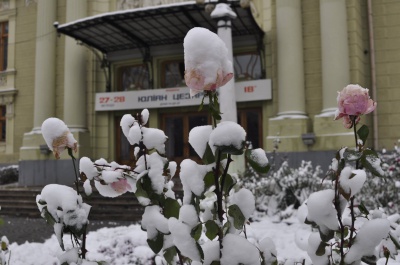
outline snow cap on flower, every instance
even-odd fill
[[[43,123],[41,128],[42,134],[50,150],[52,150],[54,155],[55,155],[56,159],[60,159],[60,153],[67,148],[70,148],[76,152],[77,152],[77,142],[74,138],[72,134],[66,125],[63,121],[57,118],[47,118]]]
[[[351,116],[356,118],[355,123],[358,123],[360,119],[360,115],[367,114],[375,110],[377,103],[370,99],[369,94],[368,95],[369,90],[358,85],[351,84],[346,86],[342,91],[338,92],[337,102],[338,104],[338,108],[335,114],[335,121],[343,117],[343,123],[344,127],[349,128],[353,127]]]
[[[213,91],[227,83],[233,76],[233,68],[232,63],[228,58],[228,49],[222,40],[214,33],[205,28],[195,27],[188,32],[184,40],[185,73],[185,81],[190,90],[191,97],[205,90],[209,90]]]

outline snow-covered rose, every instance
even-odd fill
[[[360,119],[360,115],[367,114],[373,111],[376,107],[376,103],[370,98],[368,94],[369,90],[358,85],[350,84],[344,88],[341,92],[338,92],[337,102],[338,104],[338,108],[335,114],[335,121],[343,117],[343,123],[346,128],[351,128],[352,126],[351,116],[356,117],[356,124]]]
[[[117,181],[110,184],[110,185],[115,191],[120,193],[122,194],[133,189],[131,187],[130,185],[125,178],[124,178]]]
[[[223,41],[214,33],[205,28],[195,27],[188,32],[184,40],[185,72],[185,80],[186,84],[190,89],[191,97],[204,90],[209,90],[213,91],[227,83],[233,76],[233,68],[232,63],[228,58],[228,51]]]
[[[76,152],[77,152],[77,142],[74,138],[72,134],[66,125],[63,121],[57,118],[47,118],[43,123],[41,128],[42,134],[50,150],[52,150],[54,155],[55,155],[56,159],[60,159],[60,153],[67,148],[70,148]]]

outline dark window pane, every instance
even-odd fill
[[[120,142],[120,160],[126,160],[126,161],[130,160],[130,148],[131,148],[130,144],[125,136],[121,131]],[[121,128],[116,128],[119,129]]]
[[[168,141],[166,143],[166,154],[168,158],[178,157],[182,157],[183,155],[184,140],[183,139],[183,121],[182,117],[168,117],[166,118],[165,119],[165,133],[168,137]]]
[[[0,123],[0,129],[1,135],[0,139],[1,141],[5,141],[6,139],[6,106],[1,106],[1,110]]]
[[[262,75],[261,62],[259,54],[251,53],[249,54],[242,54],[234,55],[234,65],[235,79],[238,81],[261,79]]]
[[[208,120],[207,115],[199,115],[197,116],[189,116],[189,131],[193,128],[199,126],[206,125],[208,124]],[[190,156],[197,156],[197,154],[191,146],[190,147]]]
[[[8,51],[8,38],[5,38],[4,41],[4,47],[3,62],[3,70],[6,70],[7,68],[7,63],[8,55],[7,57]]]
[[[185,86],[184,75],[184,63],[180,61],[179,62],[175,61],[176,62],[167,62],[163,64],[163,79],[162,77],[163,82],[162,86],[163,88],[180,87]]]
[[[120,83],[118,89],[120,91],[139,90],[150,89],[149,78],[149,73],[147,67],[144,65],[134,65],[136,66],[132,66],[120,67],[118,70],[118,74],[120,81]]]
[[[245,128],[247,132],[247,141],[251,142],[253,148],[260,148],[260,133],[259,135],[261,123],[260,125],[259,122],[259,112],[253,111],[246,111],[247,128]]]

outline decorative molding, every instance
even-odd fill
[[[37,4],[37,1],[39,0],[25,0],[25,6],[28,6],[32,4]]]
[[[0,92],[2,87],[6,87],[8,83],[8,78],[11,78],[11,82],[13,77],[14,79],[15,73],[16,75],[16,70],[14,69],[8,69],[4,71],[1,71],[0,74]]]
[[[10,0],[0,0],[0,11],[2,11],[10,9]]]
[[[117,3],[117,10],[122,10],[138,8],[143,7],[154,6],[168,4],[183,2],[187,2],[189,0],[118,0]]]

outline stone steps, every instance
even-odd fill
[[[108,198],[102,196],[95,191],[90,197],[82,195],[84,202],[92,206],[89,217],[89,220],[121,221],[140,221],[144,210],[144,207],[140,205],[135,197],[133,193],[127,193],[121,196],[114,198]],[[36,195],[40,194],[42,187],[31,187],[27,188],[17,187],[10,187],[8,188],[0,188],[0,204],[1,208],[0,213],[2,215],[36,218],[41,218],[40,213],[36,204]]]

